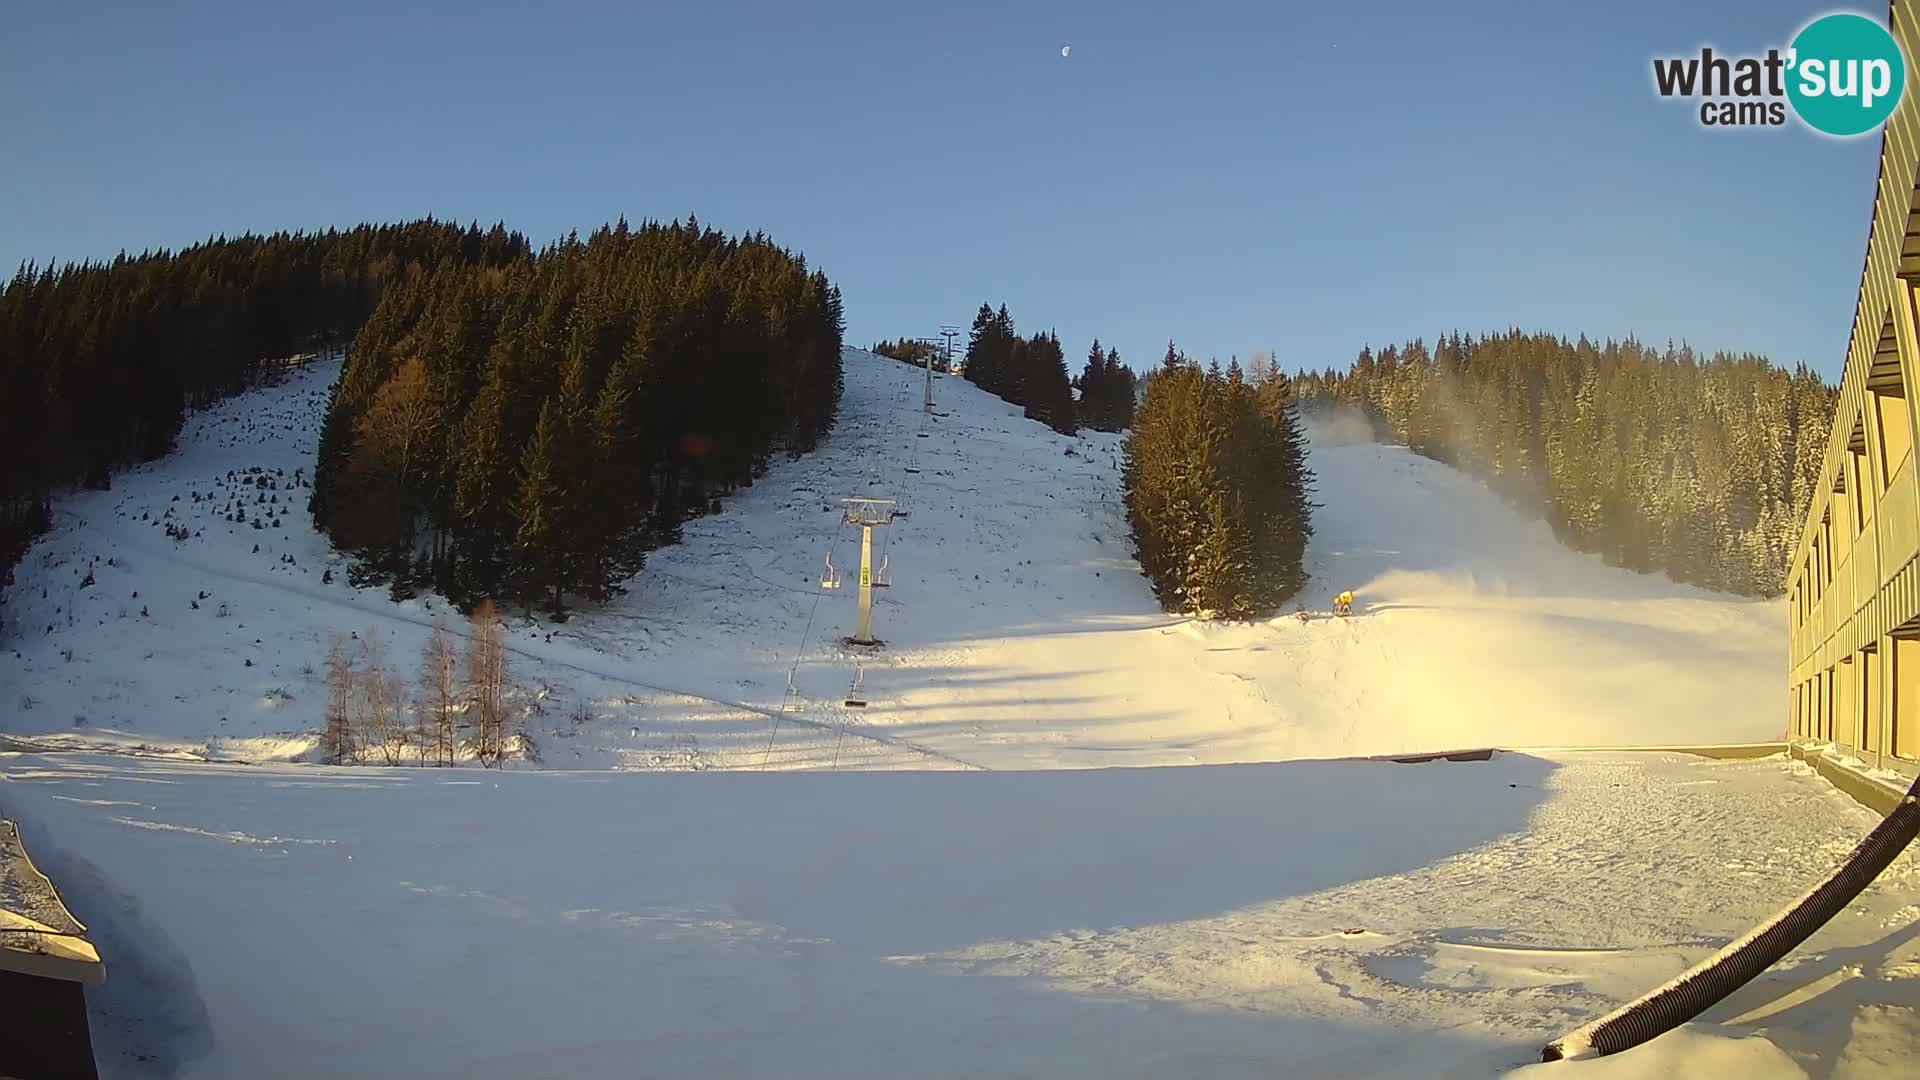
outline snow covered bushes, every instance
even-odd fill
[[[1169,611],[1197,611],[1228,618],[1249,618],[1272,611],[1304,586],[1303,558],[1311,532],[1311,475],[1305,461],[1306,448],[1288,380],[1270,361],[1251,383],[1235,363],[1223,374],[1216,362],[1204,373],[1170,344],[1165,365],[1146,378],[1146,392],[1125,443],[1124,488],[1136,555],[1162,606]]]

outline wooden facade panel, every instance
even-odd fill
[[[1868,650],[1861,653],[1861,689],[1860,693],[1861,707],[1859,717],[1854,721],[1859,731],[1857,746],[1863,753],[1876,754],[1880,751],[1883,720],[1884,681],[1883,658],[1878,650]]]
[[[1889,753],[1909,761],[1920,761],[1920,639],[1902,638],[1893,641],[1893,662],[1891,675],[1893,727],[1889,741]]]
[[[1857,715],[1857,701],[1858,665],[1849,658],[1841,661],[1834,669],[1833,717],[1829,725],[1829,738],[1836,743],[1850,747],[1856,745],[1857,725],[1853,718]]]

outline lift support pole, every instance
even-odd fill
[[[892,499],[850,498],[843,500],[846,510],[844,521],[861,526],[861,554],[858,601],[858,619],[855,634],[847,640],[854,645],[870,646],[879,644],[872,634],[872,596],[874,567],[872,561],[872,532],[875,527],[890,525],[896,514],[896,504]]]
[[[870,645],[875,643],[872,634],[872,525],[862,524],[861,560],[859,579],[858,612],[857,628],[852,640],[855,644]]]

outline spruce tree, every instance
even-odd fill
[[[1137,401],[1137,379],[1133,370],[1122,363],[1117,350],[1110,347],[1106,359],[1106,369],[1110,395],[1105,403],[1104,414],[1109,430],[1120,431],[1130,427]]]
[[[516,598],[529,603],[543,598],[550,599],[550,610],[557,616],[563,611],[562,590],[569,583],[571,566],[563,517],[566,493],[558,474],[558,461],[562,452],[563,424],[557,402],[549,401],[541,409],[535,430],[522,455],[518,490],[512,506],[517,525],[514,537],[512,579]]]
[[[1105,363],[1105,356],[1099,341],[1096,337],[1092,342],[1088,356],[1078,380],[1078,418],[1090,426],[1100,430],[1115,430],[1109,426],[1111,393],[1110,376]]]
[[[1026,416],[1047,424],[1061,434],[1073,435],[1077,429],[1073,397],[1063,350],[1056,335],[1050,332],[1036,336],[1026,344]]]
[[[983,301],[970,330],[968,346],[964,358],[963,377],[982,389],[997,394],[1001,384],[1000,325],[991,306]]]

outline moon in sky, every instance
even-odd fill
[[[1063,58],[1067,58],[1070,56],[1071,48],[1070,44],[1061,48],[1060,54]]]

